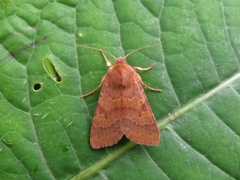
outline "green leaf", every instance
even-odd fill
[[[196,1],[126,0],[100,1],[96,0],[20,1],[1,0],[0,5],[0,140],[0,179],[149,179],[240,179],[239,163],[240,159],[240,95],[240,55],[239,50],[240,38],[240,2],[236,0],[224,1]],[[104,60],[99,52],[79,47],[78,44],[103,49],[116,57],[123,56],[138,48],[162,42],[159,46],[139,51],[127,58],[128,63],[132,66],[147,67],[156,62],[156,66],[151,71],[138,72],[145,83],[152,87],[162,89],[162,93],[153,92],[147,89],[145,91],[160,128],[162,142],[155,147],[134,144],[124,137],[119,143],[111,147],[94,150],[89,145],[89,131],[100,91],[88,97],[79,97],[97,87],[108,68]],[[114,59],[107,56],[113,64]],[[60,76],[60,81],[55,80]]]

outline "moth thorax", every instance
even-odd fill
[[[124,57],[120,57],[116,59],[116,63],[126,63],[126,61]]]

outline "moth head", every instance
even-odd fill
[[[122,64],[126,63],[126,59],[124,57],[120,57],[116,59],[116,63],[122,63]]]

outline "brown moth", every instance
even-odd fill
[[[78,45],[82,47],[100,51],[109,67],[109,69],[102,79],[102,80],[99,86],[90,92],[81,96],[82,97],[89,96],[101,87],[101,91],[91,127],[90,136],[90,144],[93,149],[97,149],[116,144],[122,137],[124,135],[132,141],[138,144],[153,145],[158,145],[160,140],[160,135],[155,118],[144,91],[142,85],[153,91],[160,92],[162,91],[160,89],[156,89],[144,84],[136,70],[149,70],[156,64],[152,64],[149,68],[132,67],[126,62],[126,58],[133,53],[139,50],[155,46],[160,44],[156,44],[154,45],[140,48],[133,51],[124,57],[117,58],[106,52],[99,49]],[[106,58],[105,54],[112,56],[117,61],[113,64]]]

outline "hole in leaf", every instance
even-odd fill
[[[41,89],[42,85],[41,83],[37,83],[33,85],[35,86],[32,88],[36,91],[40,89]]]
[[[53,80],[57,82],[61,82],[62,80],[62,78],[56,69],[51,60],[49,57],[46,57],[43,61],[43,65],[45,69],[48,74]]]

